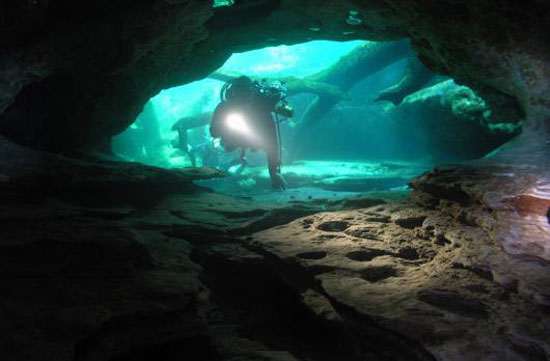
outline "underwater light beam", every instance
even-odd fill
[[[238,113],[232,113],[227,116],[226,120],[226,124],[229,129],[233,130],[248,136],[251,137],[252,135],[251,129],[249,127],[243,115]]]

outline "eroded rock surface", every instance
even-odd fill
[[[550,206],[549,186],[550,174],[544,167],[529,166],[517,167],[495,166],[491,167],[453,167],[437,169],[411,183],[418,190],[413,196],[419,195],[418,201],[424,204],[438,203],[436,207],[473,226],[479,227],[487,233],[490,240],[489,246],[492,250],[482,262],[485,269],[490,271],[495,281],[505,287],[518,292],[523,296],[542,306],[550,307],[550,281],[545,270],[550,261],[550,226],[548,217]]]
[[[317,214],[256,234],[251,244],[254,250],[263,255],[272,269],[299,293],[309,309],[327,322],[336,324],[352,337],[361,339],[365,348],[393,359],[482,360],[543,360],[550,355],[548,301],[549,284],[547,250],[550,243],[546,186],[539,169],[491,168],[486,169],[463,167],[436,170],[412,182],[414,202],[382,205],[360,210]],[[397,334],[401,337],[390,350],[380,339],[385,334],[389,339]]]
[[[259,282],[262,257],[243,248],[241,236],[282,224],[327,209],[358,208],[365,204],[382,204],[385,200],[362,198],[329,201],[319,199],[276,204],[217,194],[195,185],[190,181],[220,175],[210,170],[167,170],[135,164],[99,161],[76,161],[53,154],[36,152],[6,141],[0,151],[0,307],[1,359],[13,361],[48,360],[150,360],[187,355],[196,359],[213,360],[231,355],[249,360],[270,355],[290,357],[288,349],[291,340],[282,341],[281,349],[236,335],[242,321],[233,321],[237,314],[249,314],[241,307],[233,313],[225,306],[218,310],[220,287],[217,282],[213,288],[205,280],[205,266],[212,277],[230,276],[228,282],[236,281],[246,298],[259,290],[253,284]],[[263,315],[255,313],[247,321],[255,331],[276,328],[275,339],[279,340],[280,327],[275,316],[261,322]],[[223,264],[230,264],[230,272],[203,260],[203,253],[222,254]],[[265,284],[264,296],[258,297],[268,310],[272,307],[271,281]],[[249,279],[243,285],[232,278],[242,267],[247,269]],[[227,337],[242,342],[244,346],[227,346]],[[217,312],[224,314],[220,321]]]
[[[1,151],[2,167],[0,217],[0,322],[2,357],[9,360],[146,360],[197,354],[208,360],[482,360],[545,360],[550,355],[549,276],[548,170],[536,166],[442,167],[412,181],[413,192],[410,201],[392,202],[364,197],[339,200],[309,199],[278,203],[217,194],[191,184],[192,179],[215,175],[207,171],[182,172],[114,162],[74,161],[55,155],[31,151],[12,144]]]

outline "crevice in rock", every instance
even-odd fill
[[[345,231],[348,227],[349,229],[349,223],[345,221],[328,221],[323,223],[322,223],[317,226],[318,229],[328,232],[338,232]]]
[[[347,252],[346,257],[352,260],[357,261],[363,262],[364,261],[370,261],[375,258],[381,256],[387,255],[391,255],[393,253],[382,250],[374,249],[368,249],[364,250]]]
[[[349,330],[359,342],[366,340],[372,345],[376,346],[376,353],[380,360],[405,361],[434,361],[437,359],[422,347],[420,343],[404,336],[378,326],[375,323],[369,316],[358,313],[357,310],[331,299],[331,303],[349,327]]]
[[[368,315],[358,313],[356,309],[343,304],[325,293],[315,277],[318,273],[310,272],[311,267],[301,267],[290,260],[280,259],[251,244],[249,249],[257,251],[264,257],[262,266],[269,270],[268,274],[276,274],[276,282],[283,282],[287,291],[295,295],[307,293],[308,290],[312,290],[322,296],[331,307],[334,313],[332,317],[320,318],[313,318],[313,325],[327,325],[332,332],[337,334],[339,340],[343,340],[348,345],[352,345],[355,350],[354,358],[346,358],[344,353],[340,354],[334,360],[350,360],[434,361],[434,357],[418,342],[381,326]],[[311,310],[306,308],[305,313],[311,315]],[[382,274],[388,275],[386,268]],[[317,267],[329,267],[321,265]],[[325,271],[330,272],[331,268]]]
[[[365,269],[362,273],[362,277],[369,282],[377,282],[385,280],[385,279],[397,276],[397,271],[394,267],[388,266],[372,266],[374,267],[369,267]]]
[[[484,304],[480,301],[476,299],[465,298],[461,295],[455,294],[450,292],[446,292],[434,290],[425,290],[418,293],[417,297],[422,301],[438,308],[467,317],[480,317],[484,318],[488,317]]]
[[[255,360],[274,352],[281,355],[286,355],[285,359],[294,360],[329,361],[334,360],[368,360],[363,354],[373,354],[366,346],[351,338],[334,325],[319,319],[300,301],[300,294],[276,276],[260,261],[231,260],[227,255],[217,254],[211,249],[196,249],[191,258],[205,266],[203,281],[211,291],[212,308],[207,318],[210,337],[225,359],[240,359]]]
[[[321,251],[317,252],[313,251],[315,252],[305,252],[297,254],[297,257],[304,259],[308,259],[313,260],[325,258],[327,256],[327,252],[323,252]]]

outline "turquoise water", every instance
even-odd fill
[[[117,136],[113,140],[113,148],[116,153],[128,159],[163,167],[174,167],[191,166],[189,159],[184,156],[179,157],[175,156],[172,144],[177,137],[177,133],[171,130],[173,124],[181,118],[204,112],[213,112],[219,101],[219,93],[224,82],[207,78],[203,80],[164,90],[150,100],[145,112],[140,115],[137,122],[128,130]],[[328,41],[314,41],[291,46],[279,46],[233,54],[226,62],[220,70],[248,75],[252,77],[275,77],[294,76],[305,77],[323,70],[354,49],[365,41],[336,42]],[[127,138],[134,137],[133,133],[139,128],[139,119],[155,117],[163,143],[154,153],[143,150],[142,155],[135,151],[129,152]],[[208,126],[189,131],[190,143],[201,143],[210,140]],[[145,133],[142,137],[150,137],[149,133]],[[311,56],[316,54],[325,54],[322,56]]]
[[[412,51],[407,42],[379,43],[360,41],[340,42],[315,41],[297,45],[271,47],[232,55],[218,72],[245,75],[258,80],[262,78],[275,79],[287,77],[317,82],[312,88],[302,87],[287,99],[296,111],[293,118],[281,123],[283,172],[300,185],[307,186],[308,179],[319,184],[319,169],[334,170],[337,174],[321,176],[336,179],[337,186],[344,184],[363,190],[362,180],[368,184],[374,184],[373,178],[388,179],[388,188],[396,186],[396,180],[404,185],[415,171],[443,163],[479,158],[505,142],[511,135],[496,132],[492,129],[507,129],[489,124],[490,110],[486,103],[471,90],[443,77],[433,77],[406,95],[402,102],[377,101],[380,92],[398,84],[406,73]],[[210,78],[162,91],[151,99],[133,125],[113,139],[113,151],[123,159],[168,168],[199,166],[214,166],[231,174],[237,187],[268,186],[265,154],[261,151],[247,153],[247,166],[244,173],[237,153],[229,153],[214,149],[207,122],[220,100],[220,91],[224,82]],[[183,143],[172,126],[182,118],[205,119],[204,125],[187,131]],[[336,186],[326,182],[322,185],[329,190]],[[322,109],[311,113],[311,109]]]

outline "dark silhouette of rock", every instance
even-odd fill
[[[378,101],[386,100],[397,106],[402,102],[405,97],[419,90],[433,78],[434,74],[420,62],[417,56],[413,54],[409,56],[405,73],[400,82],[393,86],[380,92],[376,99]]]
[[[518,2],[393,0],[364,2],[307,0],[238,1],[232,6],[213,9],[210,1],[188,0],[95,1],[91,2],[4,0],[0,5],[0,262],[0,358],[10,360],[112,360],[200,355],[212,359],[283,359],[494,360],[544,360],[549,358],[549,231],[550,51],[548,45],[550,4],[536,0]],[[500,119],[508,123],[523,119],[523,133],[487,159],[469,166],[440,167],[411,182],[411,201],[375,205],[371,208],[319,213],[343,206],[313,200],[295,204],[259,204],[202,190],[191,181],[221,175],[209,169],[177,171],[97,159],[97,150],[108,154],[111,136],[128,127],[149,99],[160,90],[203,78],[219,67],[231,53],[271,45],[321,39],[365,39],[383,41],[409,38],[421,62],[431,71],[448,76],[478,92]],[[323,113],[323,107],[314,104],[309,116]]]
[[[546,37],[548,6],[533,0],[523,4],[508,3],[498,7],[492,1],[449,3],[445,2],[391,1],[378,4],[358,4],[346,1],[327,3],[311,0],[297,4],[293,1],[240,1],[232,6],[213,9],[210,2],[192,0],[180,2],[149,0],[130,6],[125,2],[110,3],[103,1],[77,8],[66,2],[18,2],[11,0],[2,4],[1,78],[5,79],[0,96],[0,131],[21,143],[58,151],[108,149],[110,136],[119,132],[132,122],[150,97],[162,89],[203,78],[221,65],[232,52],[284,43],[290,44],[318,38],[338,40],[352,39],[393,40],[409,37],[422,63],[435,73],[452,76],[456,81],[477,90],[497,113],[525,117],[525,135],[514,144],[523,154],[536,152],[538,161],[544,160],[548,110],[547,67],[548,55]],[[360,27],[345,23],[351,9],[357,12],[354,18],[360,21]],[[515,153],[504,149],[502,161],[512,161],[504,155]]]

